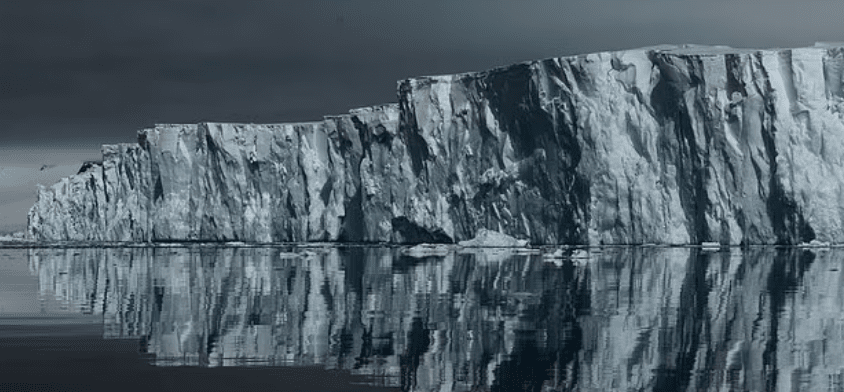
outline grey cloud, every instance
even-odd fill
[[[413,76],[480,70],[529,59],[667,43],[695,43],[758,47],[811,45],[814,40],[841,40],[841,1],[679,1],[586,0],[521,2],[471,0],[459,2],[431,1],[270,1],[224,2],[216,1],[0,2],[0,144],[63,143],[72,138],[123,141],[132,141],[136,129],[157,122],[192,122],[201,120],[267,122],[308,120],[366,105],[395,101],[395,80]]]

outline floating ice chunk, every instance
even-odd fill
[[[720,250],[721,246],[719,242],[702,242],[701,245],[701,249],[705,251],[716,251]]]
[[[432,244],[422,243],[424,244],[419,244],[410,248],[403,249],[401,254],[414,258],[437,257],[443,257],[447,256],[451,249],[448,245],[440,244]]]
[[[458,244],[463,247],[524,247],[528,245],[528,240],[520,240],[508,235],[496,231],[485,229],[480,229],[477,234],[473,239],[459,242]]]
[[[814,248],[823,247],[830,247],[830,243],[828,242],[820,241],[816,239],[814,239],[807,243],[804,242],[798,245],[800,247],[810,247]]]
[[[6,235],[0,236],[0,242],[34,242],[34,240],[29,239],[25,238],[25,236],[23,232],[15,232],[10,235]]]

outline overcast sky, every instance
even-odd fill
[[[723,44],[741,47],[772,47],[807,46],[818,40],[844,40],[844,1],[636,1],[632,0],[520,1],[242,1],[141,1],[51,2],[3,0],[0,4],[0,146],[53,144],[82,147],[104,143],[134,141],[136,129],[154,124],[204,121],[267,122],[313,120],[356,107],[395,101],[396,80],[413,76],[481,70],[522,60],[667,43]]]
[[[195,123],[203,120],[259,123],[316,120],[324,115],[344,113],[352,108],[396,101],[396,81],[408,77],[482,70],[524,60],[671,43],[717,44],[758,48],[810,46],[816,41],[844,41],[844,1],[679,0],[461,1],[173,1],[4,1],[0,1],[0,166],[74,165],[83,156],[95,160],[103,143],[134,142],[137,129],[160,123]],[[5,176],[19,176],[13,198],[0,180],[0,219],[19,228],[26,212],[8,206],[30,205],[34,201],[33,176],[7,170]],[[48,175],[60,175],[58,167]]]

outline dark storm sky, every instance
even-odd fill
[[[396,80],[406,77],[480,70],[522,60],[667,43],[724,44],[739,47],[779,47],[808,46],[817,41],[844,41],[844,1],[683,1],[679,0],[639,1],[627,0],[510,2],[498,1],[370,1],[236,2],[188,1],[16,2],[0,1],[0,147],[27,146],[78,147],[105,143],[134,141],[136,129],[158,123],[221,121],[264,123],[321,119],[321,115],[347,112],[350,108],[395,101]]]

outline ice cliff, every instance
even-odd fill
[[[367,108],[305,124],[255,125],[204,123],[193,125],[161,125],[139,132],[139,143],[103,146],[103,163],[89,165],[76,175],[41,191],[30,212],[28,235],[37,240],[146,241],[169,240],[456,242],[472,238],[480,229],[491,229],[536,244],[556,243],[583,244],[701,243],[746,244],[799,243],[814,240],[839,243],[844,235],[844,47],[830,44],[798,49],[744,50],[723,47],[667,46],[530,61],[482,72],[406,79],[398,83],[398,104]]]

